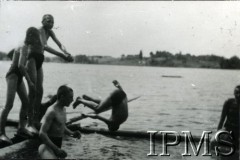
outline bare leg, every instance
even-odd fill
[[[41,67],[37,72],[37,81],[36,88],[37,92],[36,93],[36,97],[34,105],[34,119],[35,123],[39,124],[40,122],[39,115],[42,98],[43,94],[43,71]]]
[[[27,96],[27,92],[23,81],[19,87],[18,85],[18,89],[17,91],[22,103],[22,106],[20,110],[19,121],[19,131],[24,133],[30,136],[33,136],[33,134],[38,134],[38,133],[37,129],[33,126],[32,120],[33,118],[33,114],[29,114],[28,121],[27,129],[24,127],[26,127],[25,123],[26,124],[25,118],[26,116],[30,105],[29,104],[28,98]]]
[[[108,126],[112,121],[108,119],[107,119],[96,114],[87,114],[83,116],[88,117],[89,117],[93,119],[97,119],[102,121],[106,123]]]
[[[94,97],[94,98],[90,96],[86,95],[83,95],[82,98],[89,101],[92,101],[98,104],[101,102],[101,99],[97,98]]]
[[[27,95],[27,92],[23,81],[17,88],[17,92],[22,103],[22,105],[20,109],[19,118],[19,128],[25,128],[26,123],[26,119],[25,118],[27,115],[29,103]]]
[[[77,98],[74,103],[73,106],[74,110],[77,106],[77,105],[82,104],[90,108],[95,111],[97,106],[99,105],[91,101],[86,100],[80,97],[77,97]]]
[[[29,100],[28,117],[30,124],[29,124],[30,126],[33,125],[34,113],[34,106],[36,95],[36,91],[31,89],[29,89],[29,93],[28,96]],[[29,61],[28,59],[27,66],[27,71],[32,82],[34,83],[36,89],[37,79],[37,77],[36,64],[34,59],[30,59]]]
[[[18,78],[15,74],[11,74],[13,75],[8,76],[7,81],[7,88],[6,103],[4,109],[3,107],[1,112],[0,119],[0,139],[9,143],[12,143],[10,139],[6,136],[5,130],[5,126],[9,112],[10,112],[13,106],[14,101],[16,93],[17,88],[17,84]]]
[[[78,97],[73,105],[73,107],[75,107],[79,104],[82,104],[86,106],[95,111],[96,114],[97,112],[97,114],[107,110],[110,108],[111,108],[111,103],[112,105],[111,98],[111,94],[110,96],[105,99],[106,100],[100,101],[100,104],[95,103],[91,101],[86,100],[82,98]]]
[[[102,100],[98,106],[95,112],[98,113],[104,112],[105,111],[111,108],[112,106],[111,95],[109,95],[106,99]]]

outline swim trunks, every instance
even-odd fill
[[[42,66],[44,59],[44,55],[40,53],[35,52],[31,52],[28,57],[28,59],[32,59],[31,58],[35,59],[36,65],[36,69],[39,70]]]
[[[49,137],[49,138],[57,147],[61,148],[62,144],[62,137]]]
[[[114,92],[111,97],[112,105],[115,106],[120,105],[122,102],[126,97],[126,93],[122,90],[119,89],[115,91]]]
[[[9,75],[14,74],[16,74],[18,78],[18,85],[20,85],[21,84],[23,79],[23,75],[21,73],[18,67],[13,65],[12,64],[9,70],[6,75],[6,79]]]

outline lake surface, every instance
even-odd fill
[[[44,73],[44,97],[43,101],[47,100],[47,95],[56,93],[58,87],[63,84],[67,84],[73,88],[75,97],[86,94],[102,98],[106,97],[114,88],[111,81],[115,79],[120,82],[127,94],[129,99],[138,96],[142,97],[129,103],[129,117],[127,121],[121,125],[120,129],[125,130],[139,130],[144,131],[153,130],[157,131],[164,130],[170,130],[180,132],[186,130],[191,131],[192,135],[200,136],[204,130],[215,131],[220,117],[223,104],[226,99],[233,97],[233,90],[236,85],[240,84],[240,74],[239,70],[194,69],[184,68],[141,67],[131,66],[92,65],[72,64],[46,63],[43,65]],[[79,142],[68,137],[64,143],[64,148],[69,151],[69,158],[103,159],[165,159],[159,156],[157,157],[147,157],[149,150],[149,140],[118,138],[110,138],[105,136],[94,134],[89,135],[83,135],[83,137]],[[0,85],[1,89],[0,100],[0,106],[4,106],[6,97],[6,84],[5,75],[9,68],[11,62],[4,62],[0,61]],[[167,159],[216,159],[216,157],[182,157],[183,148],[179,147],[170,151],[174,155],[166,158]],[[16,96],[15,104],[8,118],[18,119],[20,103],[18,96]],[[75,111],[71,107],[67,109],[67,112],[79,112],[74,113],[68,114],[68,118],[76,116],[81,112],[86,113],[92,111],[80,105]],[[101,122],[90,119],[86,119],[81,121],[82,126],[91,124],[97,122],[99,127],[106,128],[106,125]],[[182,78],[164,78],[163,75],[178,76]],[[161,149],[160,142],[156,149],[160,155]],[[104,116],[110,116],[110,111],[102,114]]]

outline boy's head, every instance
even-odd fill
[[[24,42],[26,45],[30,45],[41,44],[40,37],[40,35],[38,29],[34,27],[31,27],[27,29],[26,33],[26,37]]]
[[[44,28],[49,30],[53,28],[54,23],[54,19],[52,15],[48,14],[45,14],[42,19],[42,23]]]
[[[63,85],[59,87],[57,93],[57,97],[58,101],[59,101],[65,106],[69,106],[73,100],[73,92],[72,88],[69,87],[65,85]]]
[[[240,101],[240,85],[239,85],[235,87],[234,91],[234,95],[237,100]]]

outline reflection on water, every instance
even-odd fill
[[[240,83],[240,78],[239,71],[235,70],[192,69],[180,68],[141,67],[121,66],[93,65],[64,64],[44,63],[44,101],[48,94],[55,94],[58,87],[63,84],[67,84],[74,89],[75,97],[87,94],[102,98],[108,95],[110,91],[114,88],[111,82],[116,78],[121,83],[129,98],[141,96],[139,99],[129,103],[129,119],[119,128],[125,130],[141,130],[145,131],[150,130],[172,130],[180,132],[183,130],[187,130],[191,131],[193,135],[200,136],[203,130],[208,130],[215,131],[219,120],[223,103],[228,98],[233,96],[233,88]],[[67,139],[65,147],[68,150],[70,158],[103,159],[134,159],[164,159],[164,157],[146,157],[149,150],[149,140],[143,140],[115,139],[93,134],[91,135],[85,135],[80,142]],[[0,62],[0,85],[2,93],[0,96],[0,106],[4,106],[6,89],[5,75],[10,64],[10,62]],[[8,117],[18,119],[18,112],[20,104],[19,98],[16,96],[15,106]],[[189,159],[181,156],[182,151],[177,148],[169,151],[173,153],[170,159]],[[87,119],[81,121],[82,126],[96,122],[95,120]],[[81,106],[76,110],[85,113],[91,111],[88,108]],[[183,78],[165,78],[161,75],[179,75]],[[98,126],[104,128],[107,126],[101,122],[97,122]],[[67,115],[70,118],[79,115],[79,113]],[[110,112],[105,112],[103,116],[110,116]],[[74,111],[71,107],[67,109],[70,113]],[[203,158],[198,157],[192,159]]]

